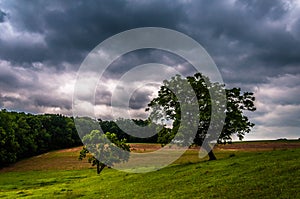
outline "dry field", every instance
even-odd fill
[[[11,171],[48,170],[77,170],[87,168],[93,168],[86,160],[80,161],[78,159],[79,152],[83,147],[76,147],[74,148],[66,149],[54,151],[50,152],[26,159],[18,161],[18,162],[8,167],[0,169],[0,173],[5,172]],[[300,148],[300,143],[299,139],[294,141],[267,141],[245,142],[239,142],[231,144],[221,145],[217,145],[214,147],[217,157],[222,157],[227,155],[232,151],[241,151],[245,152],[250,151],[263,151],[285,149]],[[199,147],[192,147],[180,158],[174,163],[195,162],[204,161],[208,158],[199,159],[198,155]],[[131,145],[131,151],[135,153],[145,153],[160,149],[161,148],[161,144],[151,144],[135,143]],[[172,150],[176,147],[169,149]]]

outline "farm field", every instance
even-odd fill
[[[97,175],[95,170],[88,162],[78,160],[79,147],[51,152],[20,161],[9,167],[0,170],[0,198],[7,198],[121,198],[300,198],[300,141],[274,141],[272,142],[244,142],[217,146],[215,150],[218,161],[207,161],[207,158],[199,159],[198,154],[198,149],[190,149],[180,158],[171,165],[158,171],[139,174],[133,174],[106,168],[101,174]],[[137,152],[145,152],[153,150],[160,145],[135,144],[134,147]]]

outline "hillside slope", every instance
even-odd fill
[[[199,160],[197,154],[196,150],[189,151],[179,160],[174,164],[155,172],[140,174],[132,174],[114,170],[115,169],[106,169],[99,175],[96,174],[95,169],[84,163],[79,163],[85,165],[80,168],[76,166],[67,170],[54,166],[64,163],[60,161],[73,154],[75,159],[76,150],[51,152],[50,154],[42,156],[39,158],[47,157],[48,163],[48,169],[36,171],[2,171],[0,174],[0,197],[7,198],[27,197],[32,198],[74,198],[78,197],[87,198],[189,198],[300,198],[300,164],[300,149],[283,149],[277,150],[253,152],[239,151],[215,151],[220,160],[215,161]],[[32,166],[38,163],[31,159]],[[48,160],[49,156],[53,160]]]

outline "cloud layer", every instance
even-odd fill
[[[179,1],[170,0],[162,1],[127,0],[103,1],[54,1],[37,1],[33,3],[14,1],[0,1],[0,104],[2,108],[35,113],[51,112],[72,115],[72,95],[77,72],[81,63],[90,51],[101,42],[112,35],[133,28],[153,26],[173,29],[186,34],[194,39],[204,47],[212,57],[218,66],[227,87],[237,86],[246,91],[253,91],[257,98],[256,105],[258,109],[255,113],[248,114],[250,118],[256,125],[254,132],[248,139],[264,139],[285,137],[290,138],[296,138],[300,137],[300,31],[300,1],[273,0],[275,1],[236,0],[218,1],[191,0]],[[130,53],[121,57],[113,63],[105,73],[103,84],[98,86],[96,94],[96,107],[101,117],[109,119],[111,111],[110,107],[113,90],[120,77],[135,66],[152,62],[162,63],[171,66],[184,74],[189,74],[193,72],[189,64],[184,60],[169,53],[149,49],[142,51]],[[145,117],[144,109],[149,100],[156,94],[153,85],[143,89],[137,89],[133,94],[128,105],[132,115],[136,117]],[[156,73],[167,73],[167,71],[161,70]],[[148,74],[153,77],[157,74]]]

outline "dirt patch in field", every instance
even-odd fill
[[[136,143],[138,144],[133,143],[135,144],[130,144],[130,150],[133,152],[149,152],[153,151],[158,150],[163,147],[159,144],[150,144]]]
[[[50,152],[33,157],[27,159],[21,160],[11,166],[0,169],[0,172],[17,171],[47,170],[70,170],[88,168],[92,168],[91,164],[88,163],[86,158],[82,161],[78,160],[79,153],[83,146],[78,147],[60,150]],[[300,148],[300,141],[293,141],[279,142],[275,141],[265,142],[262,141],[258,142],[242,142],[223,145],[216,145],[214,148],[215,151],[221,150],[222,151],[260,151],[286,149]],[[144,144],[130,144],[132,152],[141,153],[145,153],[157,150],[161,148],[161,144]],[[195,150],[199,150],[199,147],[192,147],[188,150],[191,152]],[[176,146],[171,146],[170,150],[176,149]],[[197,152],[195,157],[199,158]]]
[[[73,152],[77,152],[82,151],[80,150],[84,147],[81,146],[79,147],[71,148],[67,149],[63,149],[56,152],[60,153],[64,153]]]
[[[217,144],[216,149],[225,150],[242,150],[251,151],[268,150],[285,149],[300,148],[300,141],[290,142],[279,142],[273,141],[275,142],[245,142],[222,145],[218,145]]]
[[[218,150],[239,151],[237,150],[248,151],[255,151],[268,150],[285,149],[300,148],[300,141],[285,141],[287,142],[279,141],[273,141],[267,142],[269,141],[263,142],[264,141],[251,142],[247,141],[249,142],[241,142],[229,144],[225,144],[225,145],[221,144],[215,145],[214,149]],[[130,144],[132,153],[133,152],[149,152],[157,150],[161,148],[162,148],[160,144]],[[190,150],[199,150],[200,147],[191,147]],[[169,149],[177,149],[174,146]]]
[[[0,169],[0,173],[4,172],[15,171],[25,171],[46,170],[74,170],[86,168],[91,168],[91,164],[88,163],[87,160],[80,161],[78,158],[80,150],[83,148],[81,147],[74,147],[76,148],[65,149],[61,150],[53,151],[36,156],[24,159],[17,162],[7,167]]]

